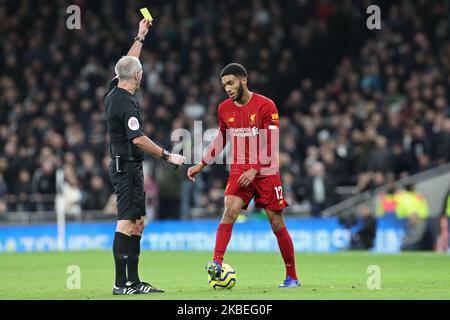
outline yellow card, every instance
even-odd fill
[[[151,22],[153,19],[149,11],[146,7],[142,8],[140,10],[145,19],[149,20]]]

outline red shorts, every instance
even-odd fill
[[[276,211],[281,210],[288,206],[288,205],[284,198],[282,184],[280,174],[273,175],[262,175],[255,178],[249,186],[245,187],[240,186],[237,182],[240,175],[230,175],[227,184],[224,194],[226,196],[231,195],[240,197],[245,203],[244,209],[246,209],[252,198],[255,197],[255,207],[268,209]]]

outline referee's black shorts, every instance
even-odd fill
[[[134,221],[146,215],[144,184],[143,169],[142,162],[125,162],[121,173],[116,172],[115,167],[115,162],[111,161],[109,168],[110,178],[116,194],[117,196],[117,220],[132,220]]]

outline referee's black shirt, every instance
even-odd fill
[[[142,114],[136,97],[128,91],[118,87],[118,79],[116,78],[109,83],[108,92],[105,97],[106,119],[106,124],[110,139],[110,155],[112,159],[117,155],[121,155],[125,160],[140,161],[144,160],[144,151],[133,144],[132,140],[137,137],[144,135],[143,128]]]

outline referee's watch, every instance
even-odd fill
[[[166,161],[169,159],[170,153],[169,151],[163,149],[161,159],[162,159]]]
[[[141,38],[138,36],[137,36],[133,39],[136,41],[140,41],[138,42],[144,43],[145,38]]]

